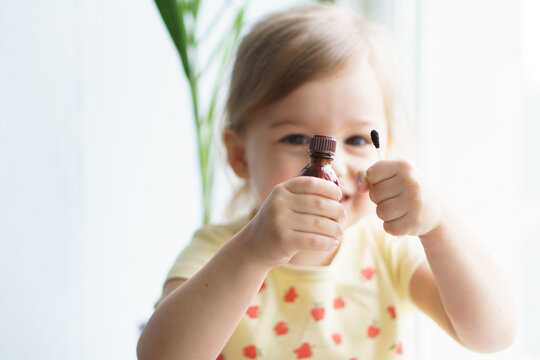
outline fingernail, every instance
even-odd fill
[[[364,192],[368,190],[368,185],[366,175],[364,171],[358,171],[356,175],[356,182],[357,192]]]
[[[357,187],[359,187],[363,184],[365,177],[364,172],[362,171],[358,171],[356,174],[356,183]]]

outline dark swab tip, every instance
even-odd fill
[[[372,130],[370,134],[371,138],[371,139],[373,143],[376,148],[380,148],[379,135],[377,131],[376,130]]]

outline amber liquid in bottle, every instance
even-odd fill
[[[335,138],[329,136],[313,135],[311,139],[309,147],[310,155],[310,163],[303,168],[297,176],[312,176],[322,178],[331,181],[339,186],[337,175],[331,167],[331,163],[335,154],[336,144]]]

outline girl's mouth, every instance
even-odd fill
[[[351,197],[350,195],[346,193],[342,193],[342,197],[339,202],[343,205],[349,201]]]

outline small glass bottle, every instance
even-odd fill
[[[337,175],[331,167],[331,163],[335,154],[336,146],[336,139],[330,136],[316,135],[312,135],[309,146],[310,155],[310,163],[304,167],[298,175],[299,176],[312,176],[322,178],[333,182],[339,186]]]

